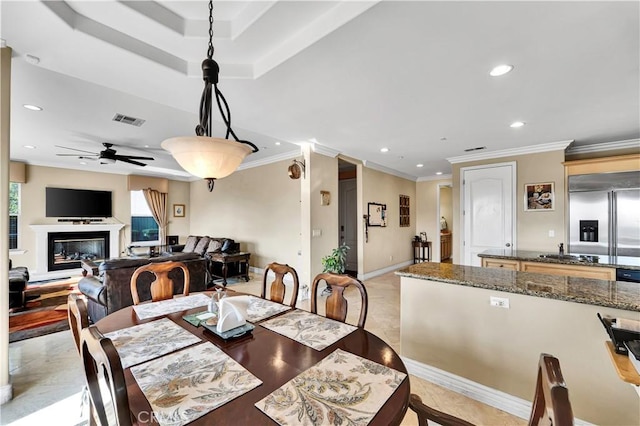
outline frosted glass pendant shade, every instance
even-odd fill
[[[223,178],[233,173],[239,166],[247,155],[253,152],[251,146],[238,142],[225,139],[200,136],[187,136],[167,139],[161,143],[162,148],[169,151],[182,168],[193,175],[205,179],[213,178],[218,179]]]

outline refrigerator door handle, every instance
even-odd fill
[[[609,256],[617,256],[617,210],[616,206],[617,198],[615,191],[611,191],[613,192],[609,192],[609,234],[610,238],[609,249]]]

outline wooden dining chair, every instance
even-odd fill
[[[545,425],[560,426],[569,426],[574,424],[572,409],[569,401],[567,388],[563,378],[558,359],[548,354],[542,353],[539,360],[536,387],[531,415],[528,425],[533,426]],[[424,404],[419,396],[415,394],[410,394],[409,407],[418,415],[418,422],[420,426],[427,426],[432,421],[443,426],[473,426],[473,424],[464,420],[437,410]]]
[[[73,336],[75,344],[79,354],[80,354],[80,337],[81,331],[89,326],[89,319],[87,307],[84,299],[77,294],[72,293],[68,295],[67,305],[69,326]]]
[[[123,370],[119,356],[111,340],[100,333],[96,326],[92,325],[81,331],[81,352],[94,418],[101,426],[132,426],[132,421],[129,406],[127,389]]]
[[[131,292],[134,306],[140,303],[140,299],[137,286],[138,279],[141,274],[148,272],[154,275],[154,281],[150,284],[151,299],[153,302],[173,298],[174,292],[174,285],[173,281],[169,276],[170,272],[180,267],[184,274],[184,282],[183,295],[186,296],[189,294],[189,288],[190,280],[189,271],[186,265],[182,262],[166,261],[168,262],[151,263],[141,266],[135,270],[130,280]]]
[[[359,319],[357,323],[358,327],[364,327],[367,315],[368,305],[368,296],[363,283],[357,279],[345,274],[325,273],[321,273],[316,276],[313,282],[311,290],[311,313],[317,313],[317,293],[319,282],[324,281],[332,288],[332,292],[327,296],[325,317],[340,321],[345,322],[347,315],[348,303],[343,294],[345,289],[352,285],[359,289],[362,304]]]
[[[299,286],[299,280],[298,275],[295,269],[286,264],[282,264],[273,262],[268,265],[265,269],[260,298],[266,298],[266,292],[268,277],[270,271],[275,274],[275,280],[271,283],[269,295],[270,300],[274,302],[283,304],[284,302],[286,287],[284,283],[284,279],[287,274],[291,274],[293,281],[293,286],[291,298],[289,304],[294,309],[296,305]]]

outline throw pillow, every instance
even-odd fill
[[[199,238],[198,236],[188,236],[187,240],[183,249],[183,252],[188,253],[194,252],[195,249],[198,242]]]
[[[204,255],[208,247],[210,240],[209,236],[205,236],[200,239],[194,250],[194,252],[200,254],[200,255]]]
[[[235,245],[235,241],[232,239],[225,239],[222,245],[221,250],[223,253],[227,253],[232,251],[233,250]]]
[[[221,250],[222,244],[220,241],[213,239],[212,238],[207,249],[207,252],[217,252]]]

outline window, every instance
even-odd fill
[[[20,208],[20,183],[10,182],[9,191],[9,249],[18,249],[18,219]]]
[[[158,226],[153,217],[144,196],[143,191],[131,191],[131,242],[150,242],[159,243]]]

